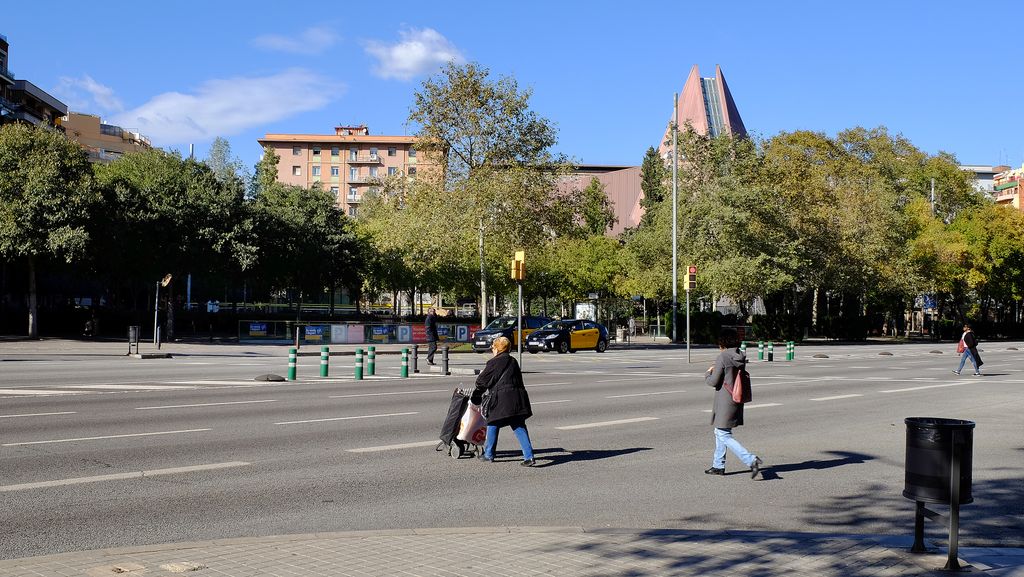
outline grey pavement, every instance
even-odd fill
[[[284,576],[342,575],[347,576],[392,575],[421,576],[537,575],[582,576],[615,575],[648,576],[673,575],[816,576],[895,576],[942,575],[947,553],[944,542],[928,540],[929,553],[910,554],[911,526],[905,536],[727,530],[614,528],[606,527],[477,527],[404,529],[304,534],[225,539],[73,552],[29,558],[0,560],[0,577],[101,576],[111,575]],[[124,343],[53,340],[0,342],[0,360],[37,355],[124,355]],[[1024,577],[1024,548],[996,547],[960,547],[959,557],[968,572],[999,577]],[[287,346],[220,345],[172,343],[161,350],[182,355],[287,355]],[[930,536],[943,535],[942,527],[930,524],[927,530]],[[343,345],[332,350],[351,351],[356,345]],[[453,506],[459,506],[460,496],[452,492]],[[402,348],[398,345],[381,345],[388,350]],[[6,526],[4,532],[18,529]]]
[[[531,575],[584,576],[620,575],[641,576],[684,575],[717,576],[721,575],[813,577],[910,576],[949,575],[943,570],[947,551],[936,549],[924,554],[909,553],[910,539],[872,536],[730,531],[724,532],[565,527],[492,527],[346,532],[235,539],[111,549],[0,561],[0,576],[38,577],[130,575],[166,576],[186,573],[199,576],[508,576]],[[961,549],[961,561],[968,572],[1001,577],[1024,577],[1024,549]]]

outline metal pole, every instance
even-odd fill
[[[961,432],[955,429],[950,431],[951,435],[952,448],[950,474],[950,502],[949,535],[948,542],[949,546],[947,562],[943,569],[947,571],[960,571],[961,567],[958,560],[958,540],[960,508],[961,478],[961,461],[962,445]]]
[[[517,282],[518,288],[518,306],[517,335],[518,354],[520,367],[522,365],[523,340],[522,321],[522,308],[523,304],[522,281]]]
[[[156,290],[154,306],[154,317],[153,340],[153,344],[156,345],[158,344],[158,333],[157,335],[158,319],[159,295],[160,281],[156,281]]]
[[[686,292],[686,336],[687,358],[687,362],[690,363],[691,361],[691,354],[690,331],[690,292],[689,288]]]
[[[677,318],[678,298],[677,275],[677,211],[678,149],[678,93],[674,93],[673,99],[674,113],[672,127],[672,224],[672,342],[677,342]]]

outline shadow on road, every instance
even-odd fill
[[[554,448],[538,449],[534,451],[538,467],[548,467],[575,461],[588,461],[604,459],[626,455],[639,452],[653,450],[649,447],[641,447],[613,450],[592,450],[568,451],[563,448]],[[496,460],[501,457],[509,457],[514,456],[518,459],[522,454],[518,451],[511,451],[505,452],[497,451]]]
[[[798,463],[784,464],[770,464],[762,471],[763,480],[781,480],[779,473],[808,470],[821,470],[862,463],[876,459],[876,457],[871,455],[844,451],[827,451],[826,453],[837,456],[839,458],[822,460],[809,460]]]

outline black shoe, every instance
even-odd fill
[[[712,467],[706,470],[705,469],[705,474],[714,475],[725,475],[725,468],[720,468]]]
[[[756,457],[750,468],[751,472],[751,477],[753,480],[757,476],[761,469],[762,460],[758,457]]]
[[[489,462],[493,462],[493,458],[489,458],[485,456],[487,455],[482,454],[478,456],[479,461]]]
[[[428,360],[427,363],[427,364],[431,366],[436,366],[434,365],[437,364],[432,361]]]
[[[531,467],[535,466],[535,460],[533,459],[528,459],[530,460],[526,460],[522,461],[521,466],[526,467]]]

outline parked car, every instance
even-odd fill
[[[568,319],[550,322],[532,333],[526,340],[527,349],[531,353],[554,350],[563,353],[586,349],[592,349],[598,352],[603,352],[607,349],[609,338],[608,329],[602,325],[589,320],[581,319]]]
[[[517,340],[517,317],[511,316],[503,316],[495,319],[484,328],[475,332],[472,341],[473,349],[479,354],[490,350],[492,341],[499,336],[505,336],[511,340],[513,348],[518,347]],[[545,317],[523,316],[523,325],[524,347],[526,337],[533,332],[551,320]]]

